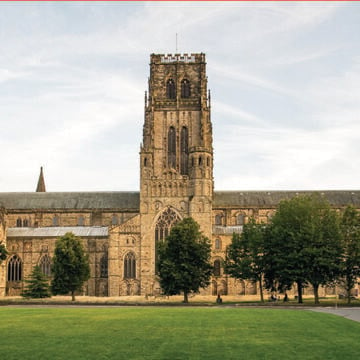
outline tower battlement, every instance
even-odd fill
[[[177,53],[175,54],[151,54],[151,63],[162,63],[162,64],[178,62],[181,63],[200,63],[205,62],[205,54],[203,53],[190,53],[192,54],[185,53],[183,54]]]

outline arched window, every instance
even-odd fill
[[[53,218],[53,222],[52,220],[53,223],[53,226],[59,226],[59,218],[56,214]]]
[[[220,250],[221,248],[221,241],[219,238],[215,240],[215,248],[216,250]]]
[[[238,214],[236,217],[236,225],[244,225],[245,219],[245,215],[243,214]]]
[[[202,158],[200,155],[198,161],[199,166],[203,165],[202,164]]]
[[[191,94],[190,89],[190,84],[189,80],[185,79],[184,78],[181,82],[181,97],[184,98],[189,98]]]
[[[221,214],[217,214],[215,217],[215,225],[222,225],[222,216]]]
[[[155,231],[155,240],[156,242],[165,240],[166,238],[169,234],[172,226],[174,225],[181,220],[177,213],[170,208],[167,208],[160,216],[156,224]]]
[[[181,159],[180,172],[183,176],[188,174],[188,131],[187,127],[182,127],[181,132],[181,144],[180,142]]]
[[[100,262],[100,277],[103,278],[107,278],[108,276],[108,254],[107,252],[101,257]]]
[[[127,279],[132,279],[136,278],[136,263],[135,254],[131,252],[130,252],[125,256],[124,263],[124,278]]]
[[[39,264],[39,266],[43,274],[47,276],[51,276],[51,260],[49,256],[50,255],[45,254],[45,255],[41,257]]]
[[[8,282],[21,281],[22,279],[22,262],[20,258],[16,255],[12,256],[8,263],[7,280]]]
[[[23,222],[23,227],[28,227],[29,226],[29,222],[28,219],[24,219]]]
[[[84,226],[84,223],[85,221],[83,216],[79,216],[78,219],[78,226]]]
[[[16,221],[16,227],[22,227],[22,219],[20,218],[19,217]]]
[[[220,276],[221,274],[221,261],[218,259],[214,261],[213,270],[214,277],[215,276]]]
[[[175,83],[173,79],[169,79],[167,82],[166,87],[166,92],[167,98],[171,99],[175,99],[176,97],[176,92]]]
[[[168,166],[171,168],[176,168],[176,132],[174,127],[170,127],[168,133]]]
[[[118,225],[118,216],[115,214],[113,214],[112,217],[111,224],[114,225]]]

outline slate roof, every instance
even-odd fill
[[[309,195],[315,193],[322,194],[333,206],[340,207],[348,205],[353,205],[360,208],[360,191],[347,191],[342,191],[214,191],[213,208],[234,207],[258,207],[262,208],[269,207],[276,207],[281,200],[288,199],[298,195]]]
[[[0,206],[9,209],[17,210],[48,209],[70,209],[79,210],[94,209],[105,210],[118,209],[132,211],[139,211],[139,201],[140,197],[139,192],[46,192],[42,193],[18,192],[13,192],[11,193],[0,193]]]
[[[70,232],[77,236],[82,237],[108,237],[108,227],[100,227],[102,226],[94,227],[82,227],[79,226],[75,227],[41,227],[37,228],[23,227],[7,228],[7,238],[16,237],[31,237],[35,238],[42,237],[59,237],[65,235],[65,233]]]
[[[46,210],[114,210],[139,212],[140,192],[46,192],[42,193],[30,192],[12,192],[10,193],[0,193],[0,206],[10,210],[37,210],[41,209]],[[315,191],[215,191],[213,201],[213,208],[229,208],[234,207],[243,208],[260,207],[258,208],[276,207],[282,199],[289,199],[297,195],[311,194]],[[360,191],[345,191],[316,191],[321,194],[334,206],[341,207],[350,204],[360,208]]]

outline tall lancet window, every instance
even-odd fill
[[[189,98],[190,96],[190,84],[189,80],[185,79],[184,78],[181,82],[181,98]]]
[[[168,133],[168,166],[171,168],[176,168],[176,132],[174,127],[170,127]]]
[[[187,127],[182,127],[181,132],[181,140],[180,145],[181,157],[180,161],[181,161],[180,167],[180,171],[182,175],[187,175],[188,173],[188,131]]]
[[[176,94],[175,83],[173,79],[169,79],[167,82],[166,87],[166,92],[167,98],[171,99],[175,99],[176,98]]]

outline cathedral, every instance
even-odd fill
[[[212,251],[213,276],[209,287],[200,291],[205,295],[255,295],[259,292],[258,284],[233,279],[224,273],[222,263],[233,233],[239,233],[250,217],[254,217],[260,222],[266,222],[274,214],[279,201],[312,191],[214,191],[213,166],[213,140],[210,93],[207,88],[206,64],[205,53],[191,54],[150,54],[150,75],[146,94],[142,144],[140,150],[140,191],[128,192],[46,192],[43,169],[41,169],[36,192],[25,192],[0,193],[0,243],[5,244],[9,254],[0,266],[0,296],[14,296],[20,294],[27,278],[35,265],[39,265],[45,275],[51,277],[51,266],[56,240],[67,232],[71,232],[80,237],[89,256],[91,276],[84,287],[83,294],[90,296],[159,295],[161,291],[155,271],[156,244],[165,239],[173,225],[185,217],[191,216],[199,223],[202,231],[211,241]],[[360,191],[325,191],[321,193],[334,208],[341,209],[350,204],[360,209]],[[323,295],[330,295],[334,289],[323,288]]]

